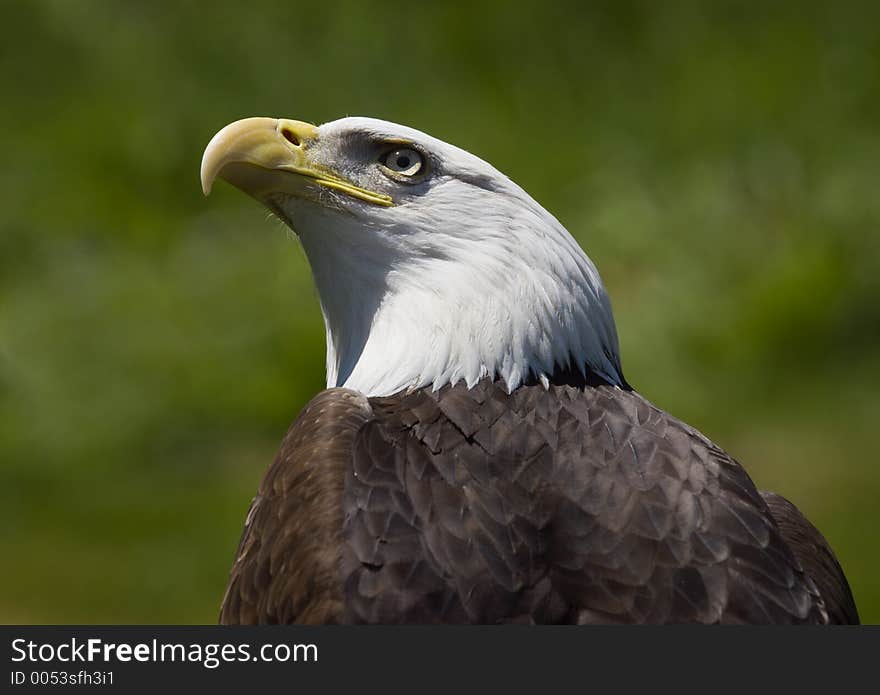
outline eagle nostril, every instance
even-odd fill
[[[294,131],[286,127],[282,128],[281,132],[284,138],[293,145],[299,147],[301,144],[301,140]]]

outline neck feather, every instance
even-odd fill
[[[327,385],[348,387],[372,397],[428,386],[436,389],[463,381],[469,388],[485,377],[502,379],[510,392],[521,384],[538,380],[546,384],[558,373],[593,375],[612,385],[626,386],[620,367],[616,331],[610,305],[596,268],[562,226],[547,213],[549,232],[532,244],[535,234],[517,234],[511,229],[491,243],[450,236],[426,253],[411,253],[399,241],[339,225],[329,226],[301,235],[319,293],[327,332]]]

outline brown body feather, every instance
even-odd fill
[[[485,379],[470,390],[462,384],[374,399],[343,389],[325,390],[309,403],[292,426],[251,507],[221,610],[222,623],[501,623],[802,623],[857,622],[858,616],[845,578],[824,538],[790,503],[774,495],[761,496],[742,467],[700,433],[652,406],[635,392],[603,385],[526,385],[508,394],[502,384]]]

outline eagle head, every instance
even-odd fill
[[[229,124],[213,137],[202,156],[201,179],[205,195],[219,176],[260,201],[297,234],[307,254],[318,290],[327,333],[327,384],[352,388],[373,397],[431,385],[436,389],[464,380],[469,387],[484,377],[504,379],[509,391],[532,379],[547,384],[559,370],[593,374],[614,385],[623,385],[616,330],[609,300],[596,268],[566,229],[520,187],[478,156],[416,130],[373,118],[348,117],[317,126],[289,119],[249,118]]]

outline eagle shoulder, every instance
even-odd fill
[[[249,510],[222,604],[220,622],[225,624],[286,623],[339,623],[343,614],[339,573],[342,517],[341,504],[345,469],[350,468],[350,453],[354,435],[371,414],[369,402],[361,393],[333,387],[319,393],[303,409],[288,431],[273,462],[267,470]]]
[[[806,572],[812,579],[822,595],[831,624],[860,624],[859,616],[851,590],[842,568],[827,541],[821,533],[801,512],[795,505],[785,498],[773,492],[760,491],[783,537]]]

